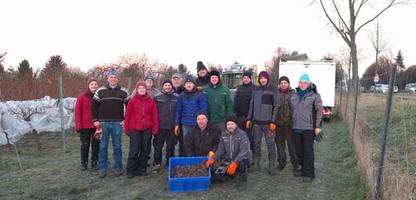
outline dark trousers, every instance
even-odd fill
[[[175,146],[177,142],[177,137],[174,135],[173,128],[169,129],[160,129],[159,133],[153,140],[154,156],[153,165],[162,164],[162,153],[163,147],[166,141],[167,146],[166,153],[166,162],[168,167],[170,157],[174,157],[175,147]]]
[[[288,147],[290,159],[292,165],[294,169],[297,169],[299,164],[298,163],[298,159],[297,159],[295,143],[294,134],[291,126],[280,126],[277,133],[275,138],[277,146],[278,161],[280,166],[285,166],[287,162],[286,151],[285,153],[286,141]]]
[[[146,172],[147,164],[151,148],[151,137],[152,139],[151,131],[152,130],[148,129],[144,131],[130,131],[129,134],[130,137],[129,152],[126,170],[128,175],[129,174],[138,175],[138,174]]]
[[[298,133],[294,133],[295,139],[296,152],[301,169],[303,173],[303,176],[307,177],[311,177],[314,178],[315,176],[314,161],[314,151],[313,147],[314,143],[314,132],[311,130],[305,130],[305,131]]]
[[[81,147],[81,164],[86,164],[88,163],[89,151],[91,145],[91,162],[97,162],[98,160],[99,144],[99,140],[98,140],[93,137],[95,133],[95,128],[90,128],[92,129],[81,129],[80,135]]]

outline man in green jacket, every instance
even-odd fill
[[[233,113],[233,103],[231,99],[231,94],[228,88],[222,85],[221,81],[220,74],[217,70],[212,70],[210,73],[210,83],[204,87],[204,93],[207,98],[208,102],[208,115],[210,123],[215,126],[222,131],[226,130],[225,129],[225,122],[227,117]]]

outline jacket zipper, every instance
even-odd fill
[[[233,135],[230,135],[230,159],[233,160],[233,147],[232,142],[233,144],[232,139]]]
[[[144,122],[145,121],[144,118],[144,102],[142,102],[142,121],[143,131],[145,129]]]

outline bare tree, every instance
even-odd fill
[[[380,53],[387,50],[388,48],[388,41],[386,37],[382,31],[379,22],[379,20],[378,19],[374,30],[372,31],[371,31],[369,36],[371,40],[372,45],[375,51],[375,62],[377,66],[378,64],[378,60]],[[375,72],[377,75],[377,72],[378,74],[377,67]]]
[[[375,20],[389,9],[395,6],[407,4],[411,0],[383,0],[383,2],[377,1],[377,3],[373,3],[369,0],[348,0],[348,3],[341,4],[340,1],[330,0],[319,0],[319,4],[328,20],[330,25],[342,38],[350,49],[352,68],[352,77],[354,85],[355,96],[354,100],[353,121],[352,134],[354,130],[356,122],[356,118],[358,95],[359,88],[358,65],[358,57],[356,37],[359,32],[362,29],[367,25]],[[370,17],[364,20],[359,20],[365,8],[367,13]],[[311,3],[317,2],[315,0]]]

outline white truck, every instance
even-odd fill
[[[318,92],[321,96],[324,109],[323,112],[323,116],[325,120],[329,120],[332,114],[332,109],[335,103],[336,71],[336,64],[332,61],[280,61],[279,70],[279,76],[287,76],[291,83],[291,88],[296,88],[298,84],[299,77],[303,74],[308,74],[311,82],[315,84]]]

